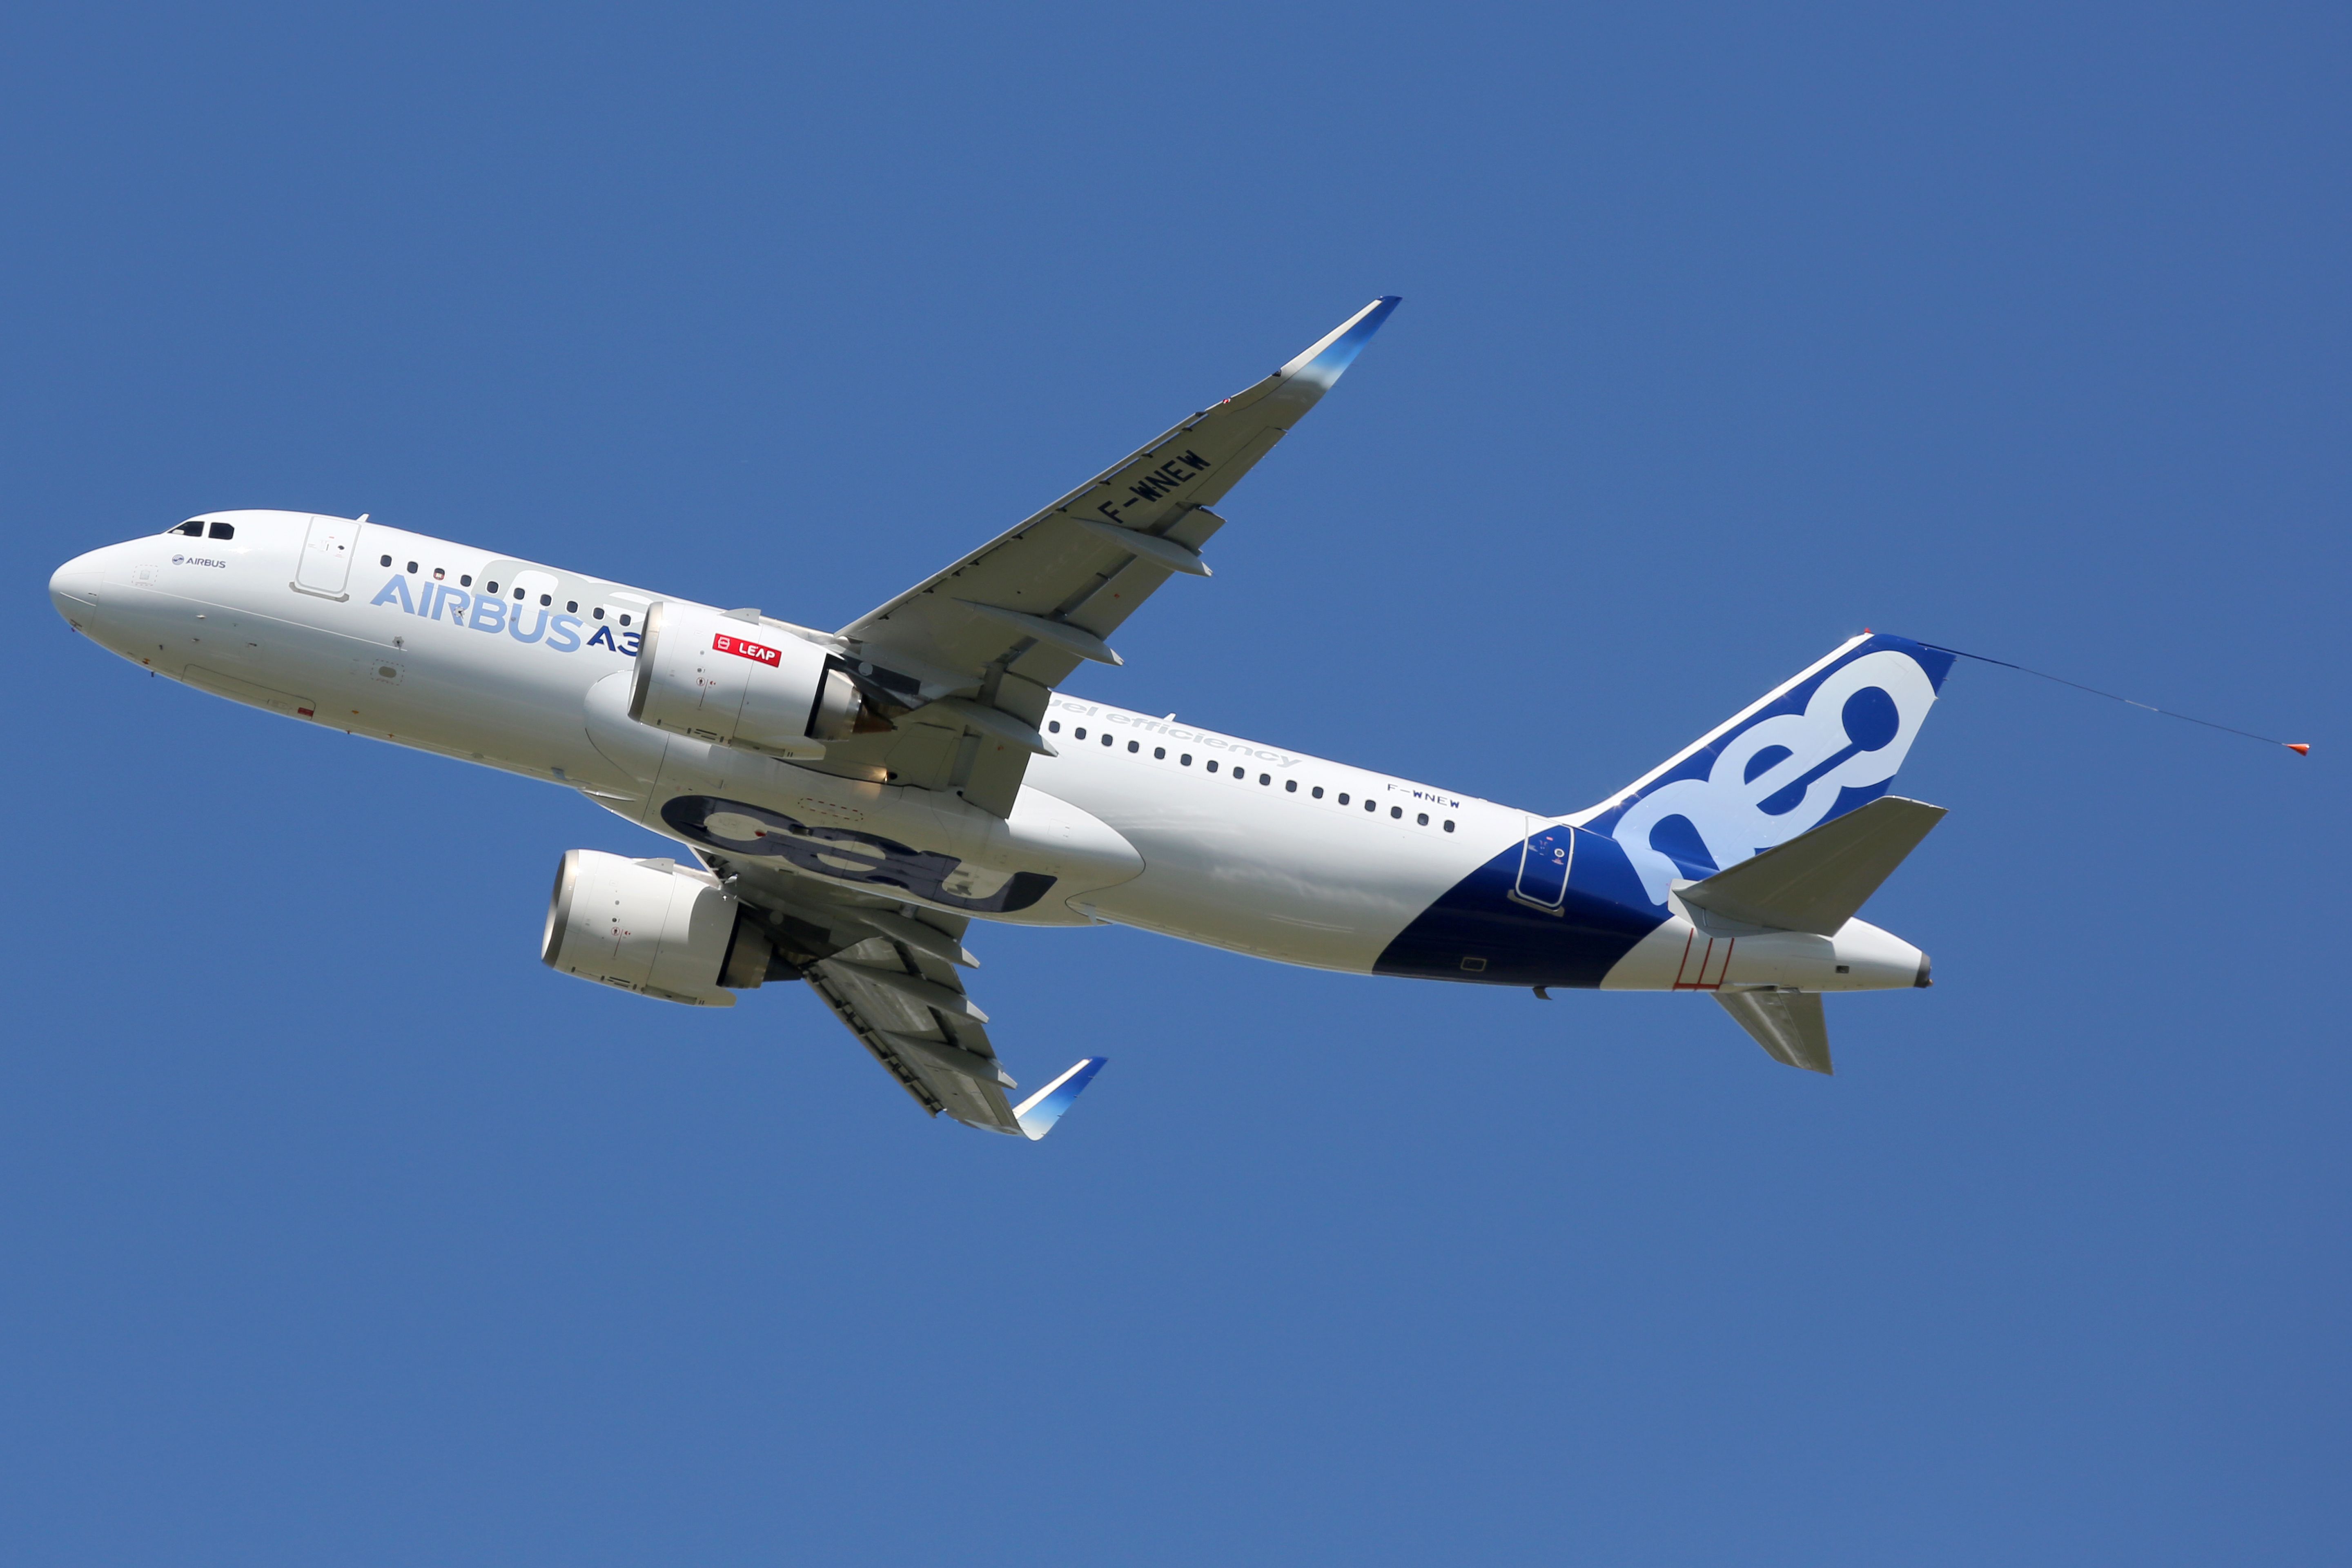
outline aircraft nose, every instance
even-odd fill
[[[77,557],[57,569],[49,583],[50,598],[61,616],[78,627],[97,609],[102,576],[102,552],[93,551]]]

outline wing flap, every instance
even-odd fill
[[[933,961],[950,978],[926,973],[922,962],[889,940],[877,937],[810,966],[803,977],[891,1075],[928,1110],[988,1131],[1017,1134],[1020,1123],[1003,1091],[1012,1082],[997,1062],[983,1023],[971,1016],[950,965]]]
[[[993,1051],[983,1012],[967,996],[960,972],[978,964],[961,942],[969,920],[922,907],[857,898],[769,865],[744,864],[705,854],[711,869],[730,878],[742,900],[763,912],[777,957],[771,977],[797,973],[912,1099],[927,1111],[989,1131],[1040,1139],[1100,1064],[1097,1058],[1080,1062],[1015,1109],[1005,1093],[1018,1087]]]

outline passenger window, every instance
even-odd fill
[[[576,614],[579,606],[576,601],[567,601],[566,614]]]
[[[1127,749],[1129,753],[1136,753],[1139,752],[1139,742],[1132,740],[1128,742]]]
[[[381,556],[380,566],[389,568],[393,563],[393,558],[388,554]],[[411,571],[415,570],[412,565]]]
[[[462,574],[459,579],[461,586],[468,587],[472,586],[472,579],[470,574]],[[444,574],[443,569],[436,568],[434,574],[436,581],[442,580]]]
[[[1101,745],[1108,748],[1114,744],[1114,738],[1107,732],[1102,732],[1099,738]]]
[[[625,627],[631,624],[631,616],[624,612],[618,618],[620,626]]]
[[[1417,816],[1417,825],[1426,826],[1429,823],[1429,816],[1425,813],[1419,813]]]
[[[1325,792],[1323,786],[1314,786],[1311,791],[1312,797],[1318,799],[1323,798]]]
[[[1350,804],[1350,795],[1346,792],[1342,792],[1337,796],[1338,804],[1344,805]]]
[[[1377,803],[1368,798],[1363,803],[1364,809],[1369,813],[1377,813]]]
[[[518,602],[521,602],[525,597],[525,590],[520,586],[513,590],[512,597]]]
[[[1258,780],[1259,784],[1263,786],[1271,784],[1270,775],[1265,773],[1260,773]]]
[[[551,595],[543,594],[539,597],[539,602],[541,606],[548,606],[551,605]]]
[[[209,536],[215,541],[228,541],[233,540],[235,533],[234,526],[227,523],[215,521],[209,526]]]
[[[1447,819],[1443,824],[1444,831],[1450,833],[1454,832],[1455,825],[1452,819]]]
[[[1164,747],[1155,747],[1154,752],[1155,760],[1164,760],[1167,754]]]
[[[592,613],[593,618],[600,621],[604,619],[606,612],[603,606],[596,606]],[[1053,727],[1058,731],[1058,723]]]
[[[1401,819],[1403,815],[1401,806],[1391,806],[1391,815],[1392,819]]]
[[[496,595],[499,591],[499,586],[494,581],[486,584],[486,592],[490,595]]]
[[[1061,726],[1058,721],[1050,721],[1047,727],[1050,733],[1060,733]],[[601,616],[601,610],[597,613]]]
[[[432,574],[433,578],[436,583],[446,579],[446,569],[435,568]],[[469,575],[460,578],[461,585],[470,586],[471,580]]]
[[[1074,735],[1076,740],[1082,742],[1087,738],[1087,731],[1083,727],[1075,729]]]
[[[1286,780],[1286,793],[1296,793],[1298,787],[1296,779]]]
[[[1182,753],[1180,759],[1180,764],[1188,767],[1192,764],[1193,759],[1192,753]]]
[[[1219,763],[1213,759],[1205,763],[1207,773],[1214,773],[1219,771]]]

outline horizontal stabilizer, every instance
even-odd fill
[[[1946,808],[1892,795],[1880,798],[1679,890],[1683,902],[1748,924],[1833,936],[1946,814]]]
[[[1780,991],[1715,992],[1719,1004],[1777,1062],[1825,1075],[1833,1073],[1822,998],[1819,994]]]
[[[1023,1133],[1031,1141],[1042,1140],[1105,1063],[1108,1058],[1091,1058],[1079,1060],[1017,1108],[1013,1113]]]

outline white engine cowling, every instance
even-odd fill
[[[593,850],[574,849],[564,854],[551,900],[542,942],[542,962],[562,973],[669,1001],[699,1005],[733,1005],[732,989],[758,987],[768,975],[772,949],[764,932],[744,916],[738,900],[709,873],[666,859],[640,860]]]
[[[673,602],[654,604],[646,618],[627,712],[635,721],[710,742],[791,757],[821,757],[824,740],[842,738],[864,729],[887,728],[866,714],[856,685],[843,664],[800,637],[703,607]]]

